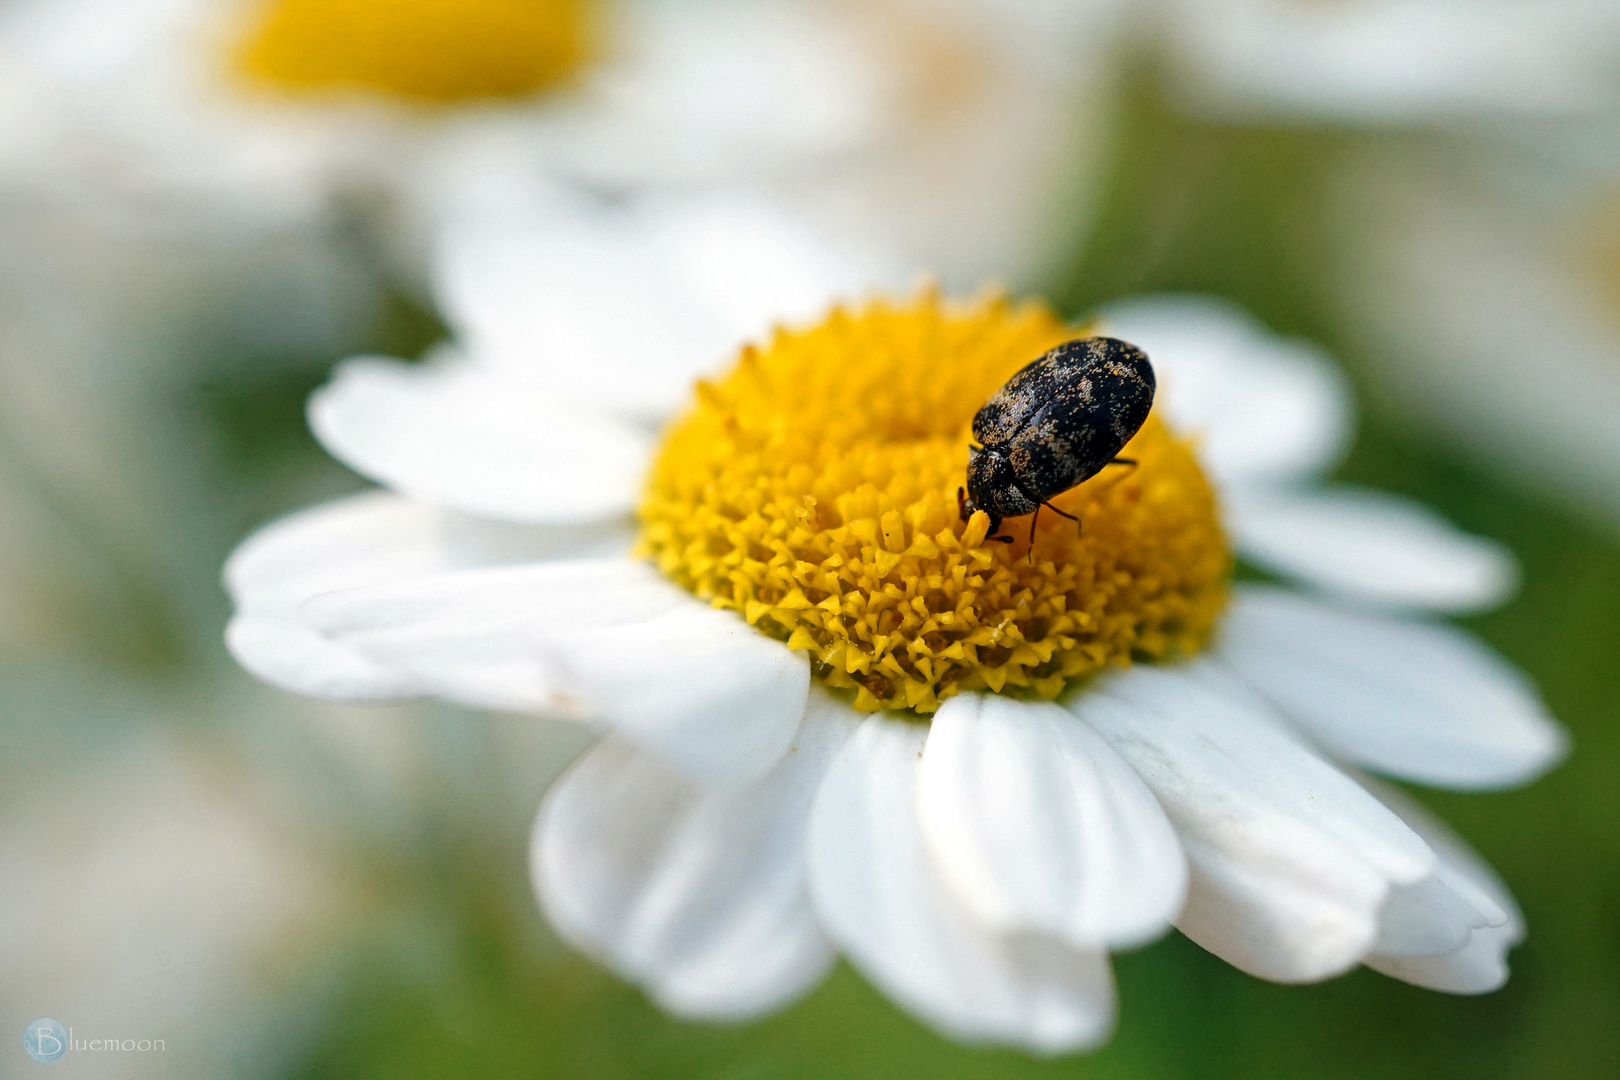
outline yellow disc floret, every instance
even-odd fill
[[[1081,334],[1036,302],[1014,306],[1001,298],[958,307],[927,294],[907,305],[873,303],[856,310],[837,310],[813,329],[778,330],[764,348],[748,347],[726,377],[699,385],[697,404],[668,430],[641,506],[641,550],[677,583],[809,655],[827,684],[855,689],[857,709],[908,708],[928,714],[957,690],[985,688],[1055,698],[1069,681],[1108,666],[1187,655],[1203,645],[1225,600],[1231,562],[1212,492],[1189,446],[1153,414],[1124,452],[1138,467],[1113,466],[1052,502],[1083,522],[1083,532],[1056,514],[1042,515],[1029,559],[1027,517],[1004,523],[1016,544],[987,543],[985,514],[960,521],[956,491],[963,484],[973,415],[1013,373],[1051,347]]]
[[[566,78],[577,68],[587,48],[587,12],[584,0],[270,0],[240,52],[240,65],[249,78],[287,88],[310,91],[371,90],[426,101],[446,101],[523,95]]]

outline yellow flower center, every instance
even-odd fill
[[[519,96],[560,81],[574,72],[586,52],[588,34],[586,0],[269,0],[237,56],[243,73],[254,80],[303,91],[373,90],[425,101],[444,101]]]
[[[957,512],[974,414],[1011,375],[1052,346],[1081,335],[1041,304],[992,299],[955,306],[930,293],[905,306],[879,302],[853,310],[838,309],[812,329],[778,329],[764,348],[746,347],[729,375],[698,387],[698,402],[666,434],[641,507],[641,551],[679,584],[809,655],[828,685],[856,689],[856,709],[909,708],[928,714],[958,690],[987,688],[1055,698],[1068,682],[1109,666],[1188,655],[1203,645],[1226,598],[1231,562],[1212,493],[1190,447],[1153,414],[1124,451],[1138,467],[1115,466],[1051,501],[1084,524],[1041,514],[1030,560],[1027,517],[1004,523],[1015,544],[987,542],[988,520],[981,511],[964,523]]]

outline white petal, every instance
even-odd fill
[[[548,660],[543,632],[574,633],[587,626],[624,625],[661,616],[687,600],[646,568],[624,559],[565,561],[438,574],[366,588],[336,591],[313,597],[300,608],[300,619],[324,636],[397,669],[411,672],[435,693],[482,707],[577,714],[588,706],[569,697]]]
[[[326,639],[291,619],[238,614],[228,622],[224,636],[228,651],[250,674],[283,690],[335,701],[354,703],[400,700],[428,692],[411,674],[397,671]]]
[[[521,383],[459,359],[414,366],[375,357],[348,360],[309,402],[310,426],[328,451],[365,476],[414,497],[492,519],[525,522],[572,522],[628,514],[633,508],[650,453],[647,436],[618,420],[565,408]]]
[[[1522,938],[1522,934],[1507,927],[1488,927],[1474,931],[1466,945],[1451,953],[1428,956],[1402,956],[1370,955],[1365,961],[1368,966],[1384,974],[1418,986],[1447,993],[1471,995],[1492,992],[1505,984],[1509,975],[1506,953]]]
[[[799,728],[790,753],[764,778],[747,789],[724,791],[699,785],[613,736],[596,745],[553,788],[541,810],[534,834],[532,868],[538,893],[553,924],[568,940],[602,957],[624,976],[645,986],[664,1007],[684,1016],[739,1019],[774,1010],[810,988],[832,964],[833,952],[818,928],[806,889],[805,836],[812,802],[830,760],[856,726],[855,715],[820,692],[811,695],[809,715]]]
[[[1438,867],[1436,873],[1415,884],[1393,888],[1379,917],[1379,934],[1367,959],[1369,964],[1379,957],[1396,958],[1437,955],[1455,951],[1468,943],[1474,931],[1502,925],[1506,917],[1492,905],[1476,904],[1445,880]]]
[[[1014,1044],[1040,1053],[1059,1053],[1098,1044],[1111,1030],[1114,1009],[1112,981],[1104,951],[1076,949],[1046,934],[998,934],[972,917],[935,878],[917,823],[917,779],[928,729],[924,725],[878,716],[866,721],[842,750],[824,782],[812,815],[809,849],[812,897],[828,934],[875,984],[932,1026],[957,1040]]]
[[[1266,707],[1200,664],[1177,670],[1134,668],[1077,697],[1071,705],[1138,771],[1178,831],[1192,871],[1187,903],[1176,925],[1194,941],[1251,974],[1281,982],[1315,981],[1340,973],[1360,961],[1377,937],[1377,916],[1392,886],[1417,882],[1433,871],[1434,858],[1420,838],[1354,781],[1306,749]]]
[[[1186,889],[1186,863],[1169,821],[1134,771],[1092,730],[1058,705],[1023,702],[995,695],[965,693],[949,699],[933,717],[918,779],[918,812],[922,835],[940,877],[979,921],[1003,933],[1036,930],[1084,947],[1138,945],[1163,933],[1180,908]]]
[[[1564,756],[1568,740],[1525,677],[1473,637],[1454,627],[1344,611],[1279,589],[1249,586],[1238,589],[1222,623],[1217,656],[1269,699],[1318,744],[1341,760],[1435,787],[1490,788],[1521,784],[1541,774]]]
[[[427,692],[420,680],[313,632],[296,617],[300,605],[312,596],[325,592],[417,578],[460,565],[481,565],[628,548],[628,540],[620,527],[547,528],[497,525],[442,512],[429,505],[382,492],[371,492],[326,503],[267,525],[240,544],[225,565],[224,581],[237,610],[226,632],[227,644],[240,663],[258,677],[294,692],[347,701],[385,700]]]
[[[710,187],[727,177],[803,167],[807,156],[849,153],[875,136],[895,97],[893,61],[858,34],[858,25],[836,11],[811,4],[641,4],[611,27],[614,50],[588,69],[580,108],[552,149],[564,172],[608,191],[648,185]]]
[[[697,375],[719,368],[737,342],[691,299],[636,214],[606,210],[597,213],[518,215],[504,220],[488,218],[450,230],[441,241],[436,294],[454,329],[474,353],[521,378],[532,378],[586,404],[641,417],[661,417],[680,405]]]
[[[540,212],[521,208],[461,225],[443,237],[436,290],[448,317],[472,350],[518,378],[540,380],[549,390],[616,414],[658,420],[688,400],[695,379],[727,365],[744,341],[762,334],[778,321],[816,317],[836,298],[859,293],[879,275],[870,260],[837,253],[798,220],[765,203],[740,196]]]
[[[1159,403],[1178,430],[1197,437],[1200,457],[1222,488],[1305,478],[1329,469],[1348,447],[1354,414],[1353,398],[1342,372],[1324,352],[1309,343],[1272,334],[1243,310],[1225,301],[1202,296],[1159,296],[1135,299],[1106,307],[1100,314],[1102,331],[1135,343],[1147,352],[1159,378]]]
[[[226,642],[234,657],[257,677],[294,692],[347,701],[382,700],[415,695],[422,689],[415,679],[317,635],[295,620],[297,605],[317,592],[428,573],[443,565],[436,539],[437,515],[432,506],[373,491],[319,506],[265,526],[238,546],[225,565],[224,581],[237,610],[226,631]]]
[[[287,611],[316,592],[362,584],[441,565],[436,536],[438,516],[433,506],[375,490],[320,505],[265,525],[238,546],[225,563],[223,575],[226,589],[239,609],[258,611]]]
[[[805,658],[748,626],[739,616],[704,605],[639,561],[575,560],[445,574],[397,585],[327,594],[305,603],[300,617],[320,632],[394,668],[413,673],[437,694],[483,707],[599,716],[659,758],[701,780],[744,784],[766,773],[786,749],[803,714],[810,676]]]
[[[1319,492],[1241,492],[1229,501],[1228,523],[1239,551],[1259,565],[1345,598],[1376,604],[1457,612],[1484,610],[1500,604],[1517,587],[1517,564],[1510,552],[1493,540],[1461,532],[1435,513],[1408,499],[1369,490],[1337,486]]]
[[[1365,963],[1384,974],[1431,989],[1460,994],[1480,994],[1497,989],[1508,979],[1506,952],[1524,938],[1524,920],[1510,893],[1492,871],[1460,838],[1416,803],[1386,785],[1374,784],[1372,790],[1431,846],[1439,859],[1434,875],[1417,885],[1394,891],[1383,915],[1380,939]]]
[[[635,740],[695,777],[715,783],[746,782],[770,767],[785,750],[804,707],[811,676],[806,658],[747,625],[740,616],[691,601],[652,620],[608,628],[583,630],[560,642],[548,642],[548,654],[567,685],[574,686],[595,712]]]
[[[627,555],[633,548],[636,532],[634,521],[629,518],[574,524],[529,524],[488,520],[446,510],[440,513],[439,539],[447,568],[466,568],[569,559],[580,559]]]

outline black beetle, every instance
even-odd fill
[[[1136,464],[1116,455],[1142,426],[1151,409],[1157,381],[1147,355],[1134,345],[1109,337],[1097,336],[1070,341],[1053,348],[1020,370],[978,410],[973,420],[966,488],[958,491],[959,513],[964,521],[981,508],[989,515],[991,538],[1010,543],[1014,538],[997,535],[1003,518],[1035,513],[1030,530],[1031,545],[1040,508],[1045,505],[1062,516],[1078,521],[1047,501],[1089,478],[1109,464]]]

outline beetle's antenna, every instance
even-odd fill
[[[1135,459],[1119,457],[1115,457],[1104,463],[1104,467],[1111,465],[1118,465],[1127,466],[1133,473],[1139,466],[1139,462]],[[1130,473],[1118,475],[1112,486],[1116,485],[1124,479]]]
[[[1056,513],[1063,517],[1076,522],[1077,526],[1077,536],[1080,534],[1082,528],[1081,520],[1078,516],[1070,514],[1049,503],[1042,504]]]

